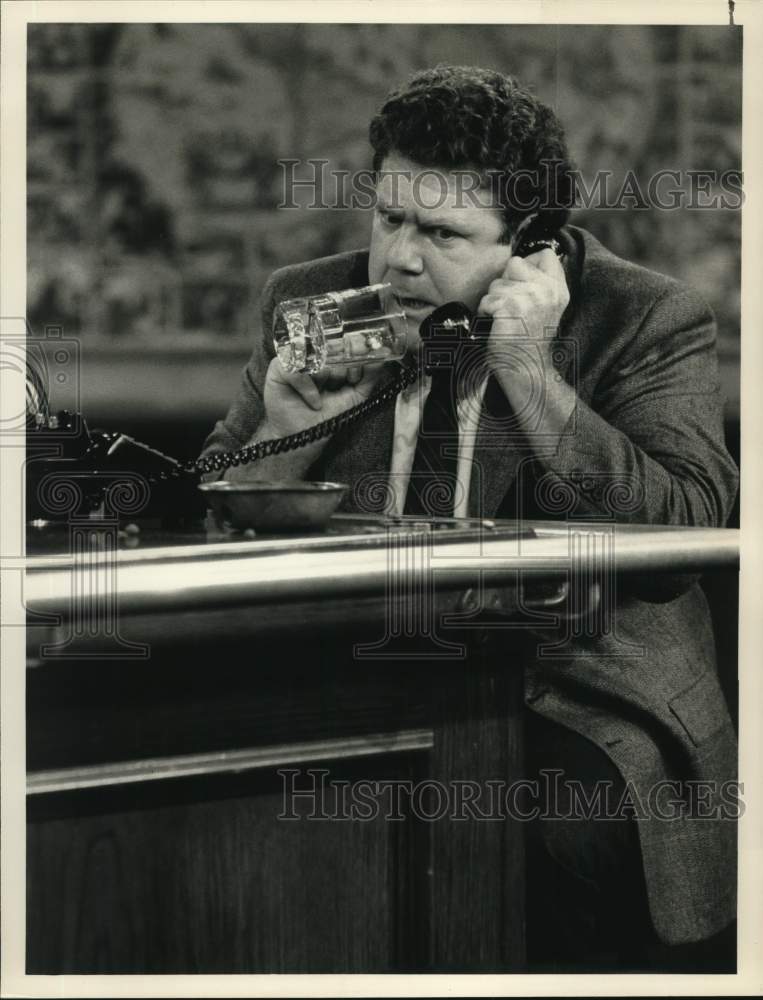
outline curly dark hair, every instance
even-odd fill
[[[566,222],[574,202],[573,168],[567,149],[564,131],[554,112],[511,77],[498,72],[474,67],[440,65],[414,74],[403,88],[393,91],[370,123],[369,136],[374,153],[373,168],[378,171],[387,155],[396,152],[424,167],[478,171],[483,184],[492,187],[506,224],[505,239],[512,237],[523,220],[537,211],[537,230],[534,222],[533,233],[552,233]]]

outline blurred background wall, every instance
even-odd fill
[[[28,317],[36,336],[54,324],[81,342],[80,404],[92,422],[127,430],[181,456],[195,455],[213,421],[224,413],[258,327],[257,297],[269,273],[280,265],[367,244],[369,213],[357,210],[278,211],[283,182],[278,157],[328,159],[330,169],[368,168],[367,122],[389,89],[413,70],[442,62],[471,63],[514,73],[557,111],[567,128],[573,155],[589,184],[598,170],[610,170],[616,183],[631,169],[645,187],[656,170],[732,170],[741,168],[741,30],[724,27],[582,27],[390,25],[30,25],[28,39]],[[715,309],[731,439],[736,435],[739,395],[740,212],[720,209],[581,210],[574,218],[616,252],[697,286]]]

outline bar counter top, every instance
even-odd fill
[[[115,572],[102,586],[118,590],[121,613],[136,614],[213,605],[270,604],[303,600],[384,595],[392,571],[399,583],[414,579],[425,561],[439,589],[460,589],[471,579],[489,574],[491,585],[513,582],[520,570],[537,579],[559,579],[574,569],[600,568],[606,560],[616,573],[692,574],[720,568],[733,569],[739,564],[739,530],[614,524],[610,522],[488,521],[447,519],[424,521],[411,517],[384,518],[344,515],[332,518],[327,531],[310,535],[250,536],[205,523],[173,531],[139,523],[119,531],[88,521],[76,531],[69,525],[32,529],[27,548],[25,593],[29,607],[38,613],[64,614],[72,605],[72,575],[110,566]]]

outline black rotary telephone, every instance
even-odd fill
[[[156,501],[161,508],[199,507],[196,486],[201,476],[297,449],[315,441],[328,437],[388,403],[418,379],[422,369],[427,374],[454,366],[456,359],[467,360],[484,348],[492,323],[490,317],[475,315],[461,302],[450,302],[435,309],[420,325],[421,355],[414,361],[404,360],[396,377],[362,403],[307,429],[281,438],[261,441],[236,451],[215,454],[203,459],[181,462],[118,432],[90,431],[82,415],[64,410],[51,415],[44,387],[29,365],[27,371],[27,448],[32,489],[28,489],[28,517],[51,517],[50,509],[35,511],[34,499],[41,476],[67,473],[93,476],[91,488],[85,491],[86,504],[95,510],[103,499],[104,488],[97,480],[111,474],[133,472],[144,478],[156,494]],[[561,257],[560,241],[550,236],[523,239],[514,253],[521,258],[550,247]]]

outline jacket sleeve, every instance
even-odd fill
[[[264,417],[263,389],[268,366],[275,353],[268,335],[276,293],[275,289],[276,279],[275,274],[267,283],[262,294],[261,333],[256,337],[252,355],[241,373],[236,393],[225,417],[217,422],[204,443],[201,454],[202,458],[218,453],[240,449],[248,444]],[[206,481],[215,480],[221,477],[222,472],[211,472],[202,477]]]
[[[615,359],[594,393],[591,405],[579,399],[554,456],[544,458],[549,489],[575,490],[574,517],[611,515],[617,522],[693,526],[724,526],[735,498],[738,482],[737,470],[725,447],[723,433],[723,407],[715,348],[715,321],[708,307],[691,290],[673,286],[653,304],[626,347]]]

